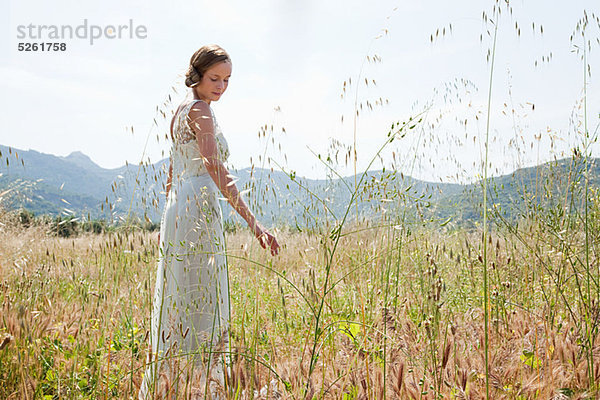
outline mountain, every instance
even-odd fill
[[[80,152],[74,152],[64,158],[31,150],[19,150],[0,145],[0,159],[3,163],[0,167],[0,193],[9,190],[2,198],[2,206],[12,209],[24,207],[38,214],[48,214],[52,215],[67,214],[111,219],[129,212],[129,207],[122,204],[123,200],[118,194],[136,193],[136,188],[131,182],[136,180],[138,168],[130,165],[112,169],[105,169],[97,165],[87,156]]]
[[[158,223],[164,206],[164,187],[166,180],[167,158],[155,163],[130,164],[114,169],[103,169],[80,151],[61,157],[30,150],[24,151],[0,145],[0,206],[9,209],[27,208],[36,214],[67,215],[105,219],[112,222],[135,215]],[[264,222],[289,224],[307,227],[318,225],[326,219],[341,220],[351,202],[355,176],[316,180],[299,177],[292,171],[284,172],[254,167],[231,171],[251,208]],[[436,218],[461,224],[480,220],[482,205],[482,182],[466,185],[420,181],[398,171],[380,170],[357,175],[357,181],[363,180],[351,210],[365,218],[374,218],[385,212],[401,213],[406,219]],[[488,179],[487,186],[489,203],[497,213],[505,218],[514,219],[526,214],[532,207],[549,207],[551,200],[573,195],[583,176],[583,164],[581,159],[573,158],[517,170],[510,174]],[[590,184],[597,185],[600,175],[600,168],[593,158],[589,164]],[[223,203],[223,212],[226,219],[240,220],[227,204]]]
[[[533,214],[563,213],[567,209],[574,210],[583,208],[586,170],[589,188],[597,188],[600,184],[600,159],[592,158],[586,160],[580,157],[571,157],[544,163],[534,167],[523,168],[502,176],[489,178],[486,185],[489,216],[514,222],[520,219],[529,217]],[[470,223],[481,219],[483,198],[483,180],[473,184],[465,185],[459,193],[453,193],[440,199],[438,203],[438,218],[451,218],[460,223]]]

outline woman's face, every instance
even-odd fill
[[[211,101],[218,101],[227,88],[230,75],[231,77],[232,65],[229,61],[224,61],[216,64],[207,69],[199,83],[193,88],[200,99],[205,100],[208,104]]]

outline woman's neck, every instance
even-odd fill
[[[205,102],[209,105],[210,105],[211,101],[209,100],[200,98],[197,94],[193,88],[192,89],[192,98],[195,100],[201,100]]]

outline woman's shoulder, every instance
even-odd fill
[[[212,114],[212,110],[209,104],[205,101],[201,99],[193,99],[189,101],[189,103],[185,106],[190,108],[189,109],[188,114],[193,112],[196,113]]]
[[[209,104],[203,100],[193,99],[186,107],[186,118],[188,127],[194,132],[197,131],[214,132],[216,123],[214,115]]]
[[[210,107],[204,100],[198,99],[187,99],[182,101],[179,105],[174,113],[173,118],[174,119],[181,115],[188,116],[192,110],[195,112],[202,111],[206,112],[206,106],[212,114]]]

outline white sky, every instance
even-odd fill
[[[392,122],[406,119],[430,102],[426,129],[410,132],[405,139],[395,142],[382,156],[389,167],[395,152],[399,170],[420,178],[447,181],[471,179],[479,174],[490,70],[485,55],[492,41],[486,34],[481,11],[490,10],[492,1],[470,0],[382,1],[265,0],[249,1],[115,1],[89,2],[62,0],[1,1],[0,82],[0,144],[64,156],[80,150],[101,166],[110,169],[145,159],[157,161],[168,154],[169,144],[165,137],[169,123],[156,112],[157,107],[170,114],[188,90],[183,84],[183,75],[192,53],[203,44],[219,43],[233,58],[233,73],[227,93],[212,106],[231,148],[230,166],[243,169],[264,152],[303,176],[323,177],[326,173],[309,149],[325,154],[332,138],[350,145],[353,139],[353,116],[356,81],[376,79],[377,87],[360,85],[357,102],[385,98],[390,104],[360,113],[357,128],[359,169],[364,168],[382,143]],[[590,16],[600,10],[597,0],[551,1],[512,1],[513,16],[503,11],[500,20],[493,87],[490,152],[491,174],[497,174],[559,156],[584,139],[573,130],[570,118],[583,94],[583,63],[574,53],[569,38],[585,8]],[[66,52],[18,52],[17,25],[81,25],[86,18],[89,25],[107,26],[132,23],[147,27],[147,39],[99,39],[92,45],[85,39],[68,39]],[[596,129],[600,120],[600,90],[596,76],[600,62],[599,31],[595,20],[587,35],[595,42],[588,59],[592,69],[587,98],[589,130]],[[274,140],[281,153],[257,135],[261,126],[274,125]],[[343,82],[351,76],[353,85],[345,99],[340,98]],[[468,80],[468,88],[445,89],[457,80]],[[446,26],[446,35],[430,43],[430,35]],[[366,56],[377,54],[383,59],[378,63],[362,63]],[[342,160],[338,170],[344,175],[353,172]],[[168,94],[173,96],[173,105],[163,106]],[[509,143],[515,136],[520,144],[512,148]],[[515,35],[515,21],[521,28],[521,36]],[[467,119],[467,128],[454,122]],[[541,62],[552,51],[552,61]],[[558,137],[551,149],[550,136]],[[386,28],[388,34],[374,40]],[[506,102],[508,117],[502,114]],[[516,119],[509,113],[514,106]]]

